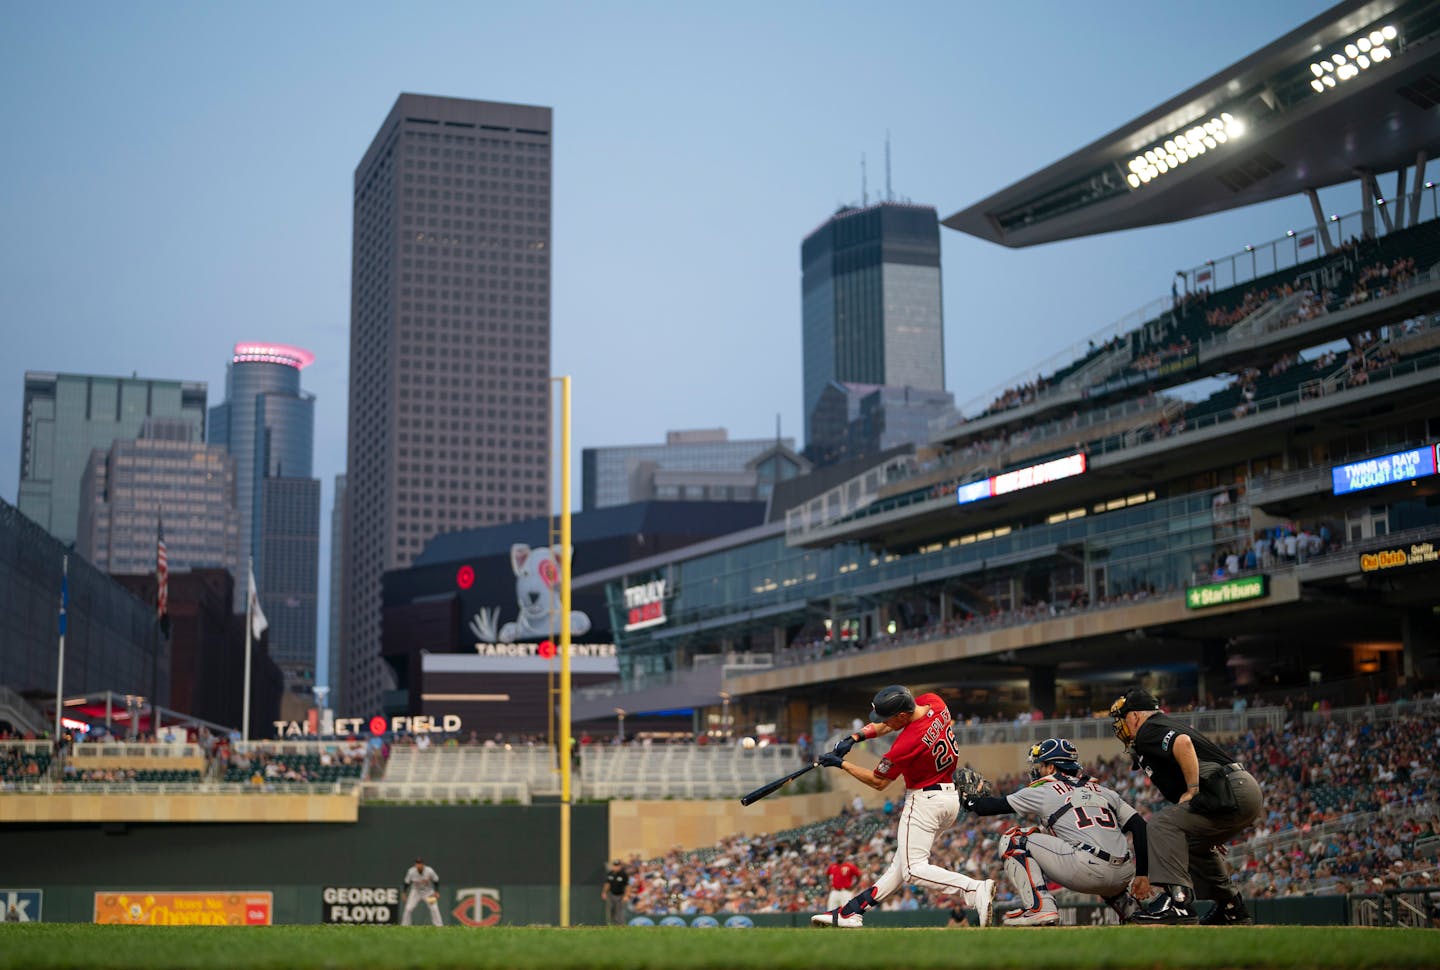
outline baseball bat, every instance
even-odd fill
[[[741,797],[740,801],[743,806],[747,806],[774,793],[787,784],[819,766],[819,762],[811,762],[783,777],[768,783],[757,789]]]

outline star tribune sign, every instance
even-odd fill
[[[1268,597],[1268,577],[1264,574],[1238,578],[1221,582],[1186,588],[1186,609],[1204,609]]]

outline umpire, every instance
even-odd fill
[[[1212,925],[1246,924],[1252,921],[1239,896],[1230,888],[1229,873],[1219,847],[1251,824],[1263,810],[1262,792],[1253,775],[1214,742],[1185,723],[1160,712],[1155,696],[1143,689],[1131,689],[1109,708],[1117,738],[1128,747],[1135,768],[1142,770],[1170,804],[1154,814],[1148,825],[1150,877],[1136,876],[1131,892],[1138,901],[1150,895],[1152,881],[1161,890],[1157,897],[1131,915],[1130,922],[1150,924],[1196,923],[1192,896],[1215,900],[1215,906],[1202,922]]]

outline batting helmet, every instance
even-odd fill
[[[875,695],[872,704],[871,721],[879,723],[902,713],[914,712],[916,705],[914,696],[907,687],[900,685],[892,685],[883,688]]]
[[[1051,763],[1060,774],[1072,777],[1079,776],[1082,772],[1075,746],[1070,740],[1061,738],[1048,738],[1030,747],[1028,751],[1027,760],[1030,765],[1030,774],[1033,781],[1040,777],[1039,765]]]

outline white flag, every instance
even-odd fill
[[[268,627],[268,622],[259,603],[257,587],[253,573],[253,565],[249,569],[248,582],[249,621],[254,638],[259,639]]]

